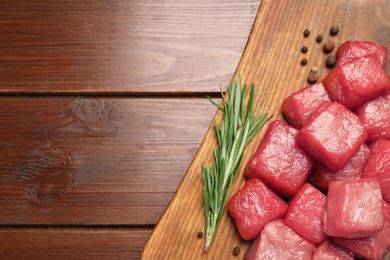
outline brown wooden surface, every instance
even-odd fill
[[[181,99],[115,98],[11,98],[0,98],[0,131],[2,138],[0,142],[0,203],[2,207],[0,214],[0,224],[18,225],[82,225],[152,225],[157,222],[179,183],[203,138],[215,110],[206,98]]]
[[[209,1],[187,0],[160,1],[124,0],[54,0],[18,1],[0,0],[0,244],[0,259],[139,259],[145,242],[179,184],[200,144],[216,110],[205,98],[206,94],[216,96],[220,86],[226,87],[232,76],[246,44],[260,1],[256,0],[213,0]]]
[[[355,0],[281,1],[263,0],[246,48],[238,66],[235,76],[240,73],[243,77],[243,82],[256,83],[256,105],[255,113],[262,113],[266,111],[275,114],[274,119],[281,118],[280,106],[284,98],[289,94],[306,85],[306,78],[311,66],[318,66],[320,79],[324,77],[328,71],[325,67],[325,56],[321,49],[322,45],[315,42],[315,38],[319,34],[325,35],[323,43],[332,38],[338,46],[342,41],[356,39],[374,41],[389,47],[390,43],[390,12],[388,0],[367,1],[363,0]],[[203,253],[204,241],[196,237],[197,231],[204,231],[204,214],[201,176],[200,172],[202,163],[210,163],[215,142],[215,136],[212,128],[210,128],[182,182],[147,243],[143,255],[143,259],[238,259],[232,256],[233,247],[240,246],[243,253],[237,258],[242,259],[249,243],[241,240],[228,214],[223,215],[217,236],[208,253]],[[255,149],[266,129],[265,127],[248,147],[244,156],[243,167]],[[243,166],[232,188],[232,193],[242,186],[245,180],[242,174]],[[336,37],[330,37],[328,31],[332,25],[337,25],[342,29]],[[311,29],[311,37],[305,39],[302,34],[305,28]],[[305,68],[300,66],[300,60],[305,56],[309,61]],[[299,52],[303,45],[308,46],[309,52],[305,55]],[[220,120],[222,113],[218,113],[215,119]]]
[[[57,0],[21,1],[1,0],[0,5],[0,92],[69,93],[169,93],[173,92],[186,93],[219,91],[219,84],[229,82],[240,58],[259,5],[259,0],[200,0],[171,1],[117,0]]]
[[[93,228],[85,229],[81,228],[76,230],[66,228],[52,229],[54,230],[40,228],[34,229],[0,229],[1,259],[16,259],[20,260],[29,259],[121,259],[139,259],[139,253],[142,249],[147,239],[150,234],[150,230],[140,229],[132,229],[130,233],[128,229],[108,229],[104,228],[98,229]]]

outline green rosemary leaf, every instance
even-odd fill
[[[245,118],[244,112],[245,110],[245,99],[247,91],[247,86],[246,83],[242,91],[241,92],[241,99],[240,104],[241,102],[240,111],[240,119]],[[241,123],[242,125],[242,122]]]
[[[239,120],[239,112],[241,105],[240,106],[241,97],[240,99],[241,93],[241,89],[237,87],[239,81],[240,83],[240,78],[239,76],[237,81],[238,81],[233,89],[234,96],[233,94],[231,98],[232,99],[232,105],[231,105],[233,112],[233,130],[236,135],[236,130],[239,126],[238,122]]]
[[[241,89],[241,78],[239,77],[228,87],[229,95],[229,100],[226,99],[221,88],[222,101],[220,106],[208,97],[212,104],[222,111],[223,115],[221,127],[214,120],[214,127],[217,137],[218,145],[214,150],[214,167],[202,167],[202,172],[205,209],[205,251],[207,251],[216,234],[217,229],[228,198],[230,188],[241,166],[243,153],[246,146],[270,118],[265,114],[255,118],[253,114],[255,86],[252,83],[250,94],[247,105],[245,110],[245,104],[247,93],[247,84]]]
[[[221,130],[218,126],[216,121],[214,119],[214,126],[217,137],[218,142],[220,145],[221,141]]]
[[[210,98],[212,97],[206,96],[210,102],[220,110],[222,110],[222,108],[218,105],[220,104],[218,104],[214,101]]]
[[[254,95],[250,95],[250,96],[247,107],[248,107],[247,114],[248,115],[252,114],[252,112],[254,104]],[[251,86],[251,91],[253,94],[254,88],[255,87],[253,83]]]
[[[265,113],[267,114],[262,115],[257,118],[253,124],[253,125],[250,130],[248,137],[247,143],[249,143],[263,126],[267,121],[271,119],[273,115],[272,115],[268,117],[266,116],[269,114]]]

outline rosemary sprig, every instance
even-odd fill
[[[205,246],[204,251],[207,251],[216,234],[217,229],[223,212],[225,207],[231,185],[239,170],[241,163],[244,150],[246,146],[253,138],[261,128],[270,118],[267,113],[255,118],[252,113],[254,104],[254,85],[251,86],[251,90],[245,114],[245,101],[247,93],[247,84],[241,90],[241,80],[239,75],[238,79],[231,84],[228,89],[229,93],[229,101],[225,99],[221,90],[222,100],[222,106],[220,106],[208,97],[208,98],[217,108],[223,112],[223,118],[221,127],[218,126],[216,121],[213,121],[218,143],[214,150],[214,167],[202,167],[203,186],[205,209]]]

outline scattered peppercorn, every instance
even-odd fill
[[[306,46],[303,46],[301,49],[302,54],[303,53],[307,53],[308,49]]]
[[[323,46],[323,50],[325,53],[329,53],[333,51],[335,47],[335,43],[332,41],[327,41]]]
[[[315,74],[316,73],[318,72],[318,68],[314,66],[313,66],[310,71],[310,72]]]
[[[233,254],[234,256],[238,256],[240,253],[240,247],[235,247],[233,250]]]
[[[306,59],[302,59],[301,61],[301,65],[304,66],[307,64],[308,60]]]
[[[316,38],[316,42],[318,43],[322,42],[323,38],[323,37],[320,33]]]
[[[307,80],[309,84],[313,84],[317,82],[319,77],[317,77],[319,76],[315,73],[310,72],[308,77]]]
[[[330,34],[333,36],[337,35],[339,31],[339,27],[337,26],[332,26],[330,30]]]
[[[310,30],[306,29],[305,28],[303,35],[305,36],[303,37],[308,37],[310,34]]]
[[[201,239],[203,236],[203,232],[198,232],[197,234],[197,238]]]
[[[334,67],[334,66],[336,62],[336,56],[334,55],[330,55],[332,56],[328,56],[326,59],[326,67],[330,68]]]

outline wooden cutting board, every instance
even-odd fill
[[[293,92],[307,85],[307,76],[312,66],[318,67],[318,73],[320,81],[329,71],[325,65],[325,60],[328,55],[323,53],[322,46],[328,39],[334,41],[337,47],[345,40],[361,40],[374,41],[390,48],[390,0],[285,0],[263,0],[258,12],[247,44],[234,76],[242,75],[243,82],[256,84],[256,107],[254,113],[259,114],[266,112],[274,114],[273,120],[282,118],[281,111],[281,104],[284,98]],[[249,243],[240,239],[233,222],[227,212],[223,215],[217,235],[208,252],[203,253],[204,239],[197,238],[197,233],[204,230],[204,213],[201,170],[201,164],[210,165],[213,159],[213,149],[217,141],[211,124],[202,143],[179,187],[159,222],[155,228],[143,251],[142,259],[242,259]],[[233,186],[230,195],[234,194],[244,183],[243,168],[257,147],[268,125],[268,123],[248,146],[244,155],[242,167]],[[339,34],[333,37],[328,33],[332,25],[337,25],[341,28]],[[237,246],[241,247],[241,254],[237,257],[232,256],[232,249]],[[312,32],[308,38],[303,37],[303,32],[306,28]],[[317,34],[323,34],[323,39],[321,43],[316,42]],[[302,46],[308,46],[308,52],[304,54],[300,52]],[[300,62],[305,57],[308,61],[307,66],[301,66]],[[215,118],[219,123],[221,119],[221,112],[217,112]],[[389,64],[386,69],[389,73]]]

